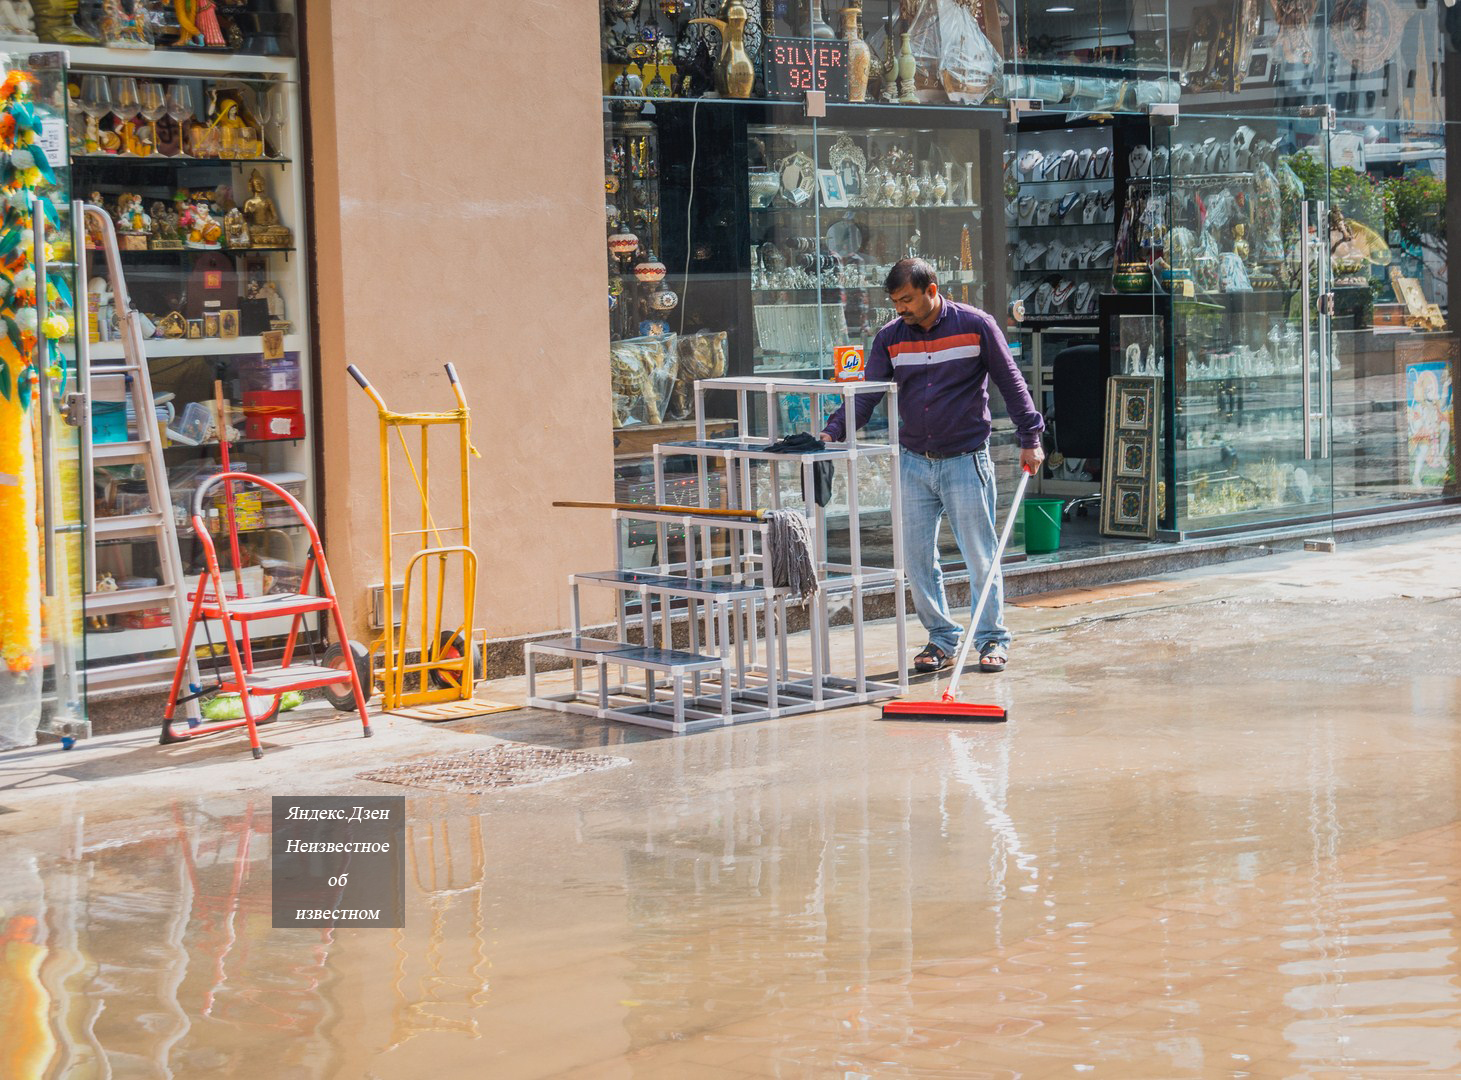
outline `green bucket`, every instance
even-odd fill
[[[1025,532],[1025,551],[1031,555],[1057,551],[1060,545],[1061,515],[1064,499],[1036,496],[1026,498],[1023,505]]]

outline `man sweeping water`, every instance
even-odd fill
[[[866,365],[868,380],[895,382],[899,390],[903,549],[916,611],[928,634],[928,643],[914,658],[914,670],[927,674],[947,667],[958,649],[961,631],[949,612],[937,547],[939,524],[946,516],[973,582],[992,572],[998,541],[995,522],[996,486],[988,445],[992,424],[989,406],[989,381],[997,385],[1020,438],[1022,468],[1033,474],[1045,457],[1039,441],[1044,425],[998,325],[988,313],[942,296],[933,267],[922,259],[906,258],[894,264],[884,284],[898,316],[877,332]],[[1001,672],[1007,664],[1011,636],[1003,621],[1002,581],[996,571],[992,592],[974,631],[982,672]],[[864,427],[882,396],[857,394],[855,427]],[[840,443],[846,436],[844,409],[832,414],[820,438]]]

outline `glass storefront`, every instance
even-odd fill
[[[193,26],[166,4],[140,2],[126,18],[102,4],[21,4],[0,15],[0,51],[7,59],[9,191],[32,190],[48,199],[49,290],[7,290],[13,355],[0,365],[0,407],[15,404],[20,384],[34,373],[37,390],[20,431],[32,433],[39,576],[27,603],[5,598],[6,643],[18,612],[41,613],[24,634],[31,657],[0,675],[0,719],[28,714],[13,742],[29,743],[37,724],[64,737],[85,733],[87,700],[103,690],[123,691],[171,677],[176,660],[165,521],[176,527],[184,584],[198,579],[204,549],[188,523],[193,492],[230,457],[230,468],[262,473],[315,506],[311,351],[304,177],[294,164],[305,159],[294,3],[239,1]],[[253,494],[236,500],[239,548],[221,553],[241,586],[254,595],[299,579],[308,540],[285,505]],[[141,385],[126,346],[128,301],[136,312],[157,424],[154,440],[135,401]],[[82,202],[102,209],[115,225],[117,261],[111,262],[94,214],[84,228],[72,208]],[[27,145],[39,147],[49,166],[32,181],[16,161]],[[50,346],[32,331],[47,312],[66,321]],[[21,231],[11,214],[0,241],[12,250]],[[274,620],[258,637],[287,634],[288,620]],[[15,451],[17,428],[0,433],[0,450]],[[10,683],[23,684],[23,706],[10,707]],[[19,266],[8,255],[6,278]]]
[[[1446,501],[1456,497],[1453,389],[1458,367],[1447,265],[1448,115],[1445,73],[1455,60],[1461,17],[1437,0],[1245,0],[1189,5],[1142,0],[865,0],[608,0],[602,11],[607,221],[618,498],[647,499],[649,446],[686,437],[687,384],[708,374],[827,378],[835,345],[865,345],[892,315],[880,282],[893,260],[914,252],[934,263],[944,292],[1001,318],[1047,424],[1047,464],[1038,486],[1072,505],[1065,552],[1305,523],[1321,533],[1336,517]],[[1015,475],[1016,442],[995,398],[994,454],[1005,478]],[[779,430],[818,430],[823,419],[791,411]],[[654,538],[629,536],[627,556],[651,560]]]

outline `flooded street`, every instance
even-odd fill
[[[92,1078],[745,1077],[1453,1077],[1461,1073],[1461,813],[1461,531],[1323,555],[1291,555],[1181,576],[1181,589],[1070,608],[1017,608],[1010,672],[965,680],[965,699],[1005,703],[1011,722],[989,727],[877,722],[875,709],[855,709],[674,738],[538,712],[505,713],[456,730],[428,729],[392,761],[504,739],[630,759],[627,766],[483,796],[449,796],[355,779],[393,745],[341,741],[295,747],[278,731],[267,775],[232,744],[148,787],[141,780],[161,751],[135,736],[121,765],[50,788],[14,771],[1,788],[0,896],[0,1078]],[[407,926],[402,930],[272,930],[270,903],[270,794],[407,795]],[[33,768],[77,767],[101,747],[82,746],[65,763],[53,748],[26,759]],[[876,663],[892,665],[890,628]]]

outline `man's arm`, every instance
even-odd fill
[[[1044,418],[1035,406],[1030,393],[1016,364],[1003,334],[992,318],[986,318],[985,348],[984,352],[991,379],[998,387],[1005,403],[1007,411],[1017,430],[1021,448],[1021,467],[1033,473],[1045,458],[1040,438],[1044,428]]]
[[[869,381],[892,381],[893,369],[888,351],[880,333],[874,340],[866,361],[866,373]],[[882,393],[856,395],[855,431],[863,428],[878,404],[886,395]],[[846,437],[845,404],[830,416],[820,436],[824,442],[840,442]]]

